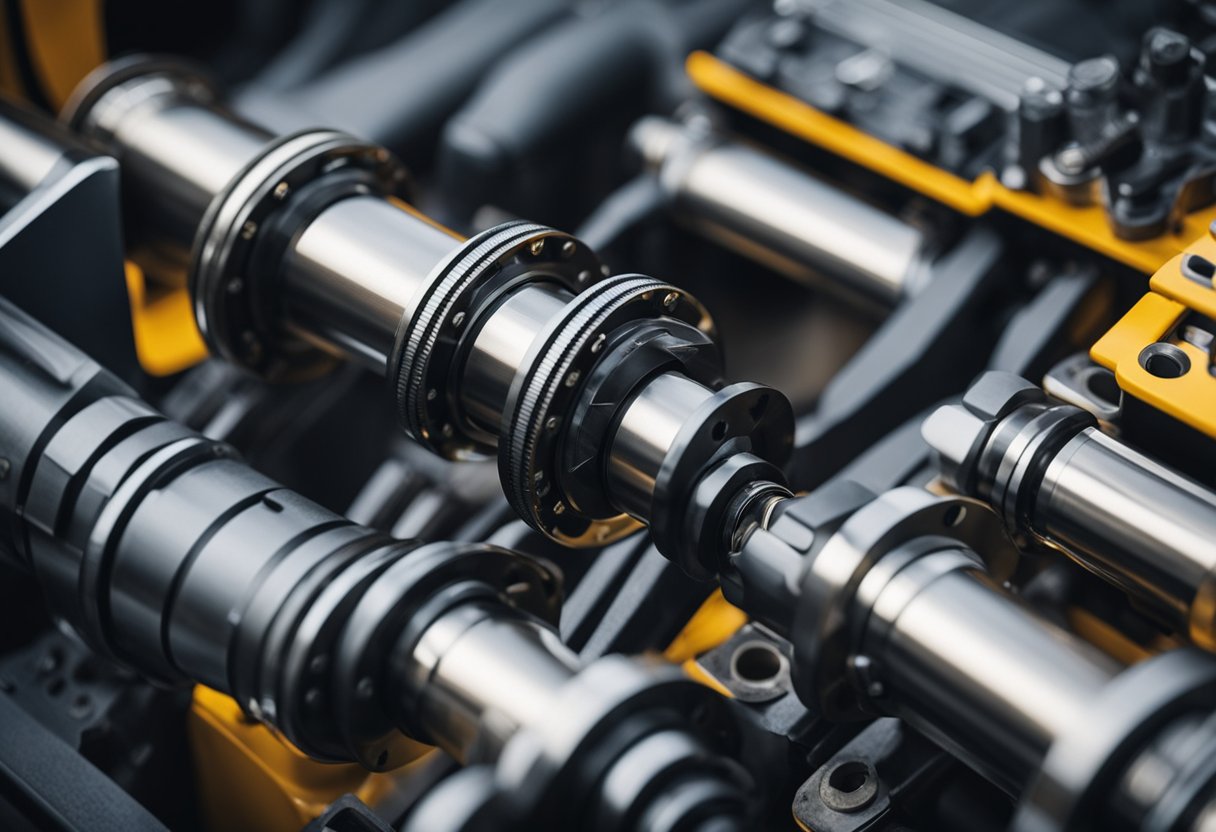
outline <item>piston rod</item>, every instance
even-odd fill
[[[925,422],[923,433],[936,453],[945,481],[957,491],[987,500],[1001,513],[1010,527],[1063,552],[1141,601],[1167,625],[1201,646],[1216,650],[1216,493],[1102,433],[1085,410],[1050,400],[1038,387],[1010,374],[990,373],[977,380],[960,404],[942,407]]]

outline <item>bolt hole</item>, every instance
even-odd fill
[[[1105,370],[1095,370],[1089,374],[1085,380],[1085,385],[1090,394],[1106,403],[1113,405],[1118,405],[1121,395],[1121,391],[1116,381],[1113,373]]]
[[[718,421],[713,427],[711,433],[712,438],[716,441],[720,441],[725,437],[728,427],[727,421]]]
[[[388,754],[387,750],[382,750],[378,756],[376,760],[376,768],[379,769],[384,768],[388,760]]]
[[[828,782],[831,787],[844,794],[851,794],[864,787],[869,779],[869,768],[866,763],[859,761],[849,761],[839,765],[830,772]]]
[[[944,526],[951,528],[955,527],[962,523],[966,516],[966,508],[961,505],[953,505],[948,508],[943,517],[943,522]]]
[[[1178,378],[1185,374],[1190,368],[1190,360],[1186,353],[1172,344],[1158,342],[1148,346],[1140,353],[1139,360],[1142,367],[1153,376],[1164,379]]]
[[[739,680],[752,684],[764,684],[772,681],[780,674],[782,667],[782,657],[776,648],[766,642],[750,642],[739,647],[732,656],[731,667],[733,675]]]

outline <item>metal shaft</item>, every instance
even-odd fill
[[[1216,494],[1091,427],[1074,437],[1055,456],[1045,472],[1029,518],[1030,529],[1070,553],[1102,575],[1111,576],[1136,596],[1153,598],[1153,606],[1167,614],[1171,623],[1202,645],[1216,646]]]
[[[721,364],[709,316],[691,296],[663,282],[632,275],[612,278],[581,242],[543,226],[509,222],[465,240],[401,204],[396,197],[403,172],[386,151],[334,131],[318,130],[275,139],[217,107],[213,90],[190,70],[155,64],[112,67],[87,84],[70,109],[72,123],[123,158],[129,198],[148,219],[136,221],[135,236],[190,256],[189,287],[199,328],[214,352],[269,377],[296,378],[324,371],[335,354],[357,359],[387,375],[400,421],[408,434],[450,459],[497,452],[506,492],[514,508],[536,528],[569,545],[599,545],[632,531],[635,519],[651,522],[657,504],[684,507],[688,495],[667,493],[691,487],[722,444],[734,441],[760,458],[785,458],[792,444],[791,409],[777,393],[746,384],[722,391]],[[681,525],[670,517],[672,544]],[[689,458],[675,477],[676,456]]]
[[[492,760],[521,726],[540,724],[555,710],[555,699],[580,666],[576,655],[561,643],[555,632],[521,616],[504,616],[500,605],[467,604],[454,608],[429,627],[413,651],[406,673],[421,690],[420,712],[432,739],[457,759],[467,763],[475,757]]]
[[[679,215],[729,247],[802,279],[820,274],[840,282],[841,288],[888,305],[915,291],[925,258],[925,238],[921,231],[767,153],[656,117],[648,117],[635,126],[632,139],[650,167],[655,168]]]
[[[873,601],[861,652],[874,660],[883,693],[874,700],[884,711],[910,721],[998,784],[1016,793],[1031,780],[1054,741],[1076,722],[1120,668],[1117,662],[1028,610],[990,582],[976,566],[975,556],[963,550],[946,550],[928,555],[896,575]]]
[[[134,246],[147,248],[176,265],[185,267],[194,236],[209,206],[245,165],[255,158],[272,134],[240,119],[219,104],[216,92],[195,75],[184,76],[175,65],[153,65],[123,78],[124,67],[119,64],[119,81],[94,102],[79,99],[88,97],[88,79],[69,108],[75,113],[72,127],[103,142],[122,162],[125,194],[134,221],[129,228]]]
[[[1058,549],[1144,602],[1163,622],[1202,646],[1216,649],[1216,493],[1106,435],[1093,426],[1093,419],[1078,408],[1049,401],[1038,387],[1008,374],[988,373],[975,383],[961,404],[943,407],[927,420],[922,431],[937,454],[945,478],[955,489],[986,499],[1004,515],[1009,525]]]
[[[363,361],[378,372],[384,372],[401,322],[412,318],[424,287],[439,264],[454,253],[463,238],[379,197],[357,196],[332,204],[308,224],[286,250],[282,266],[281,298],[285,325],[308,338]]]

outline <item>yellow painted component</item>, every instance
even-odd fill
[[[150,289],[141,269],[131,261],[126,262],[126,280],[131,307],[132,323],[137,357],[145,371],[154,376],[170,375],[184,370],[206,358],[207,349],[196,325],[188,293],[184,287],[167,290],[156,287]]]
[[[296,832],[344,793],[353,793],[366,803],[374,804],[390,794],[421,760],[390,774],[373,774],[355,764],[330,764],[314,761],[262,725],[248,721],[236,702],[224,694],[198,685],[187,725],[206,827],[214,832]]]
[[[1170,259],[1150,280],[1151,292],[1140,299],[1090,350],[1091,359],[1114,372],[1120,388],[1136,398],[1209,436],[1216,438],[1216,379],[1210,371],[1211,359],[1203,350],[1187,342],[1174,343],[1191,358],[1190,370],[1178,378],[1158,378],[1140,366],[1139,355],[1145,347],[1155,342],[1167,340],[1190,312],[1216,318],[1216,287],[1205,287],[1183,275],[1181,265],[1185,254]],[[1187,248],[1187,253],[1196,253],[1216,263],[1216,243],[1209,234]]]
[[[1130,665],[1148,658],[1153,655],[1152,651],[1130,640],[1111,625],[1087,610],[1079,608],[1070,608],[1067,612],[1069,628],[1079,636],[1122,663]]]
[[[667,648],[663,655],[669,661],[680,664],[689,677],[728,697],[734,696],[725,686],[702,668],[696,661],[696,657],[725,642],[747,622],[747,616],[723,597],[721,590],[715,590],[705,601]]]
[[[1216,219],[1216,206],[1207,207],[1184,217],[1180,228],[1154,239],[1136,242],[1123,240],[1114,235],[1101,206],[1072,206],[1054,197],[1006,189],[990,170],[969,181],[886,143],[795,98],[754,79],[708,53],[695,52],[687,60],[687,71],[696,86],[713,98],[942,203],[968,216],[978,216],[998,208],[1144,272],[1152,273]]]
[[[106,59],[104,20],[101,0],[21,0],[21,13],[24,24],[25,43],[32,64],[42,83],[43,90],[54,107],[60,107],[83,78]]]
[[[726,601],[720,590],[715,590],[701,606],[667,648],[663,657],[674,663],[684,663],[725,642],[747,622],[747,617],[743,612]]]

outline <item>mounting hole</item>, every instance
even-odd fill
[[[828,782],[831,787],[842,793],[849,794],[853,793],[864,787],[869,779],[869,766],[862,761],[849,761],[839,765],[831,771],[828,777]]]
[[[836,812],[849,813],[860,811],[870,805],[878,795],[878,780],[877,773],[869,763],[861,760],[848,760],[835,765],[822,779],[820,785],[820,796],[825,806]]]
[[[378,756],[376,760],[376,768],[381,770],[385,766],[388,760],[388,750],[382,750]]]
[[[1186,353],[1179,348],[1169,343],[1158,342],[1145,347],[1139,355],[1139,362],[1143,368],[1153,376],[1164,379],[1178,378],[1190,370],[1190,360]]]
[[[963,522],[966,516],[966,507],[962,505],[953,505],[948,508],[943,516],[943,523],[945,527],[950,528],[956,527]]]
[[[720,441],[725,437],[728,427],[727,421],[719,421],[712,427],[711,434],[712,438],[716,441]]]
[[[1088,392],[1096,398],[1113,406],[1117,406],[1120,402],[1121,392],[1113,373],[1104,369],[1096,369],[1085,378],[1085,386]]]
[[[783,665],[782,656],[774,646],[765,642],[753,641],[741,645],[736,649],[731,658],[731,671],[736,680],[747,684],[756,685],[772,684],[780,675]]]

